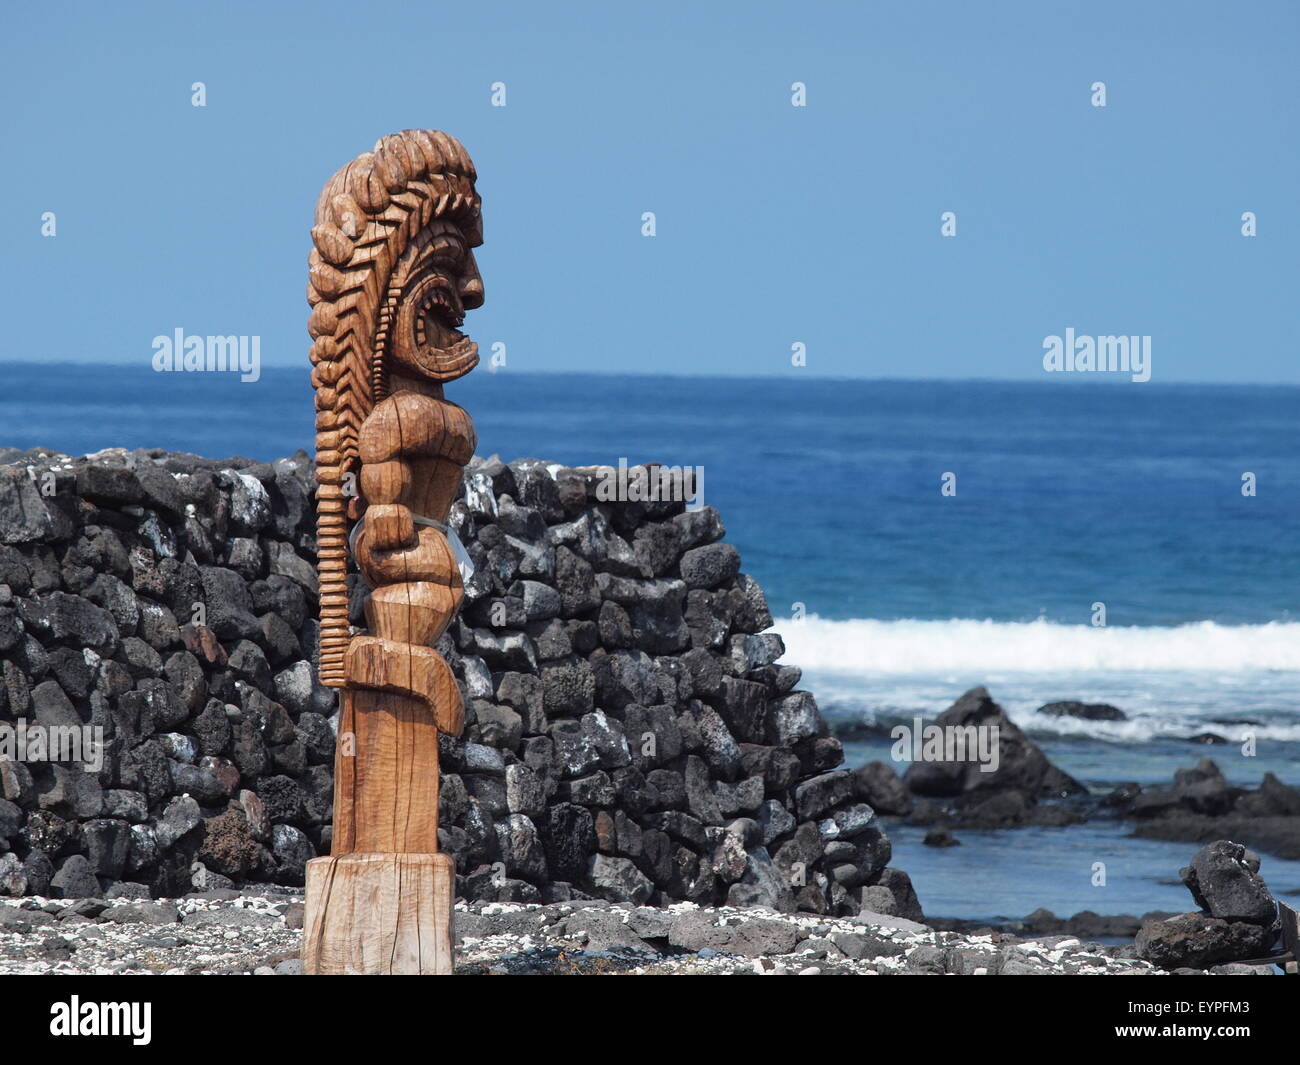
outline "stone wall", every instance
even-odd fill
[[[891,848],[809,693],[798,690],[800,670],[779,663],[783,650],[760,587],[746,574],[714,508],[687,510],[681,502],[599,502],[600,471],[493,459],[471,463],[452,519],[475,565],[461,614],[439,645],[464,688],[465,735],[443,741],[443,847],[457,858],[459,892],[470,899],[557,900],[588,895],[658,904],[679,899],[850,914],[861,909],[920,916],[907,874],[887,867]],[[328,850],[336,696],[317,682],[310,657],[317,643],[311,460],[303,453],[268,464],[208,460],[156,451],[111,451],[84,458],[0,449],[0,729],[12,745],[25,727],[27,761],[0,745],[0,894],[171,896],[242,881],[301,883],[304,861]],[[105,743],[100,770],[31,758],[30,740],[52,726],[93,728]],[[365,588],[354,585],[353,622],[362,625]]]

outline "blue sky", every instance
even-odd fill
[[[259,335],[266,366],[306,365],[306,259],[313,206],[324,179],[383,134],[413,125],[445,129],[466,144],[480,171],[487,241],[480,254],[488,301],[467,323],[482,348],[505,342],[510,370],[1042,379],[1042,338],[1059,333],[1152,335],[1153,381],[1300,382],[1295,346],[1300,177],[1300,6],[1292,3],[1043,2],[534,4],[499,1],[481,4],[29,4],[8,11],[0,83],[3,92],[0,285],[9,307],[0,359],[148,363],[153,336],[172,332]],[[957,212],[957,236],[940,237],[941,212]],[[1241,213],[1256,212],[1259,236],[1241,237]],[[1092,82],[1106,82],[1107,107],[1090,106]],[[807,84],[807,107],[790,106],[792,82]],[[790,367],[792,343],[807,345],[807,367]],[[505,82],[507,107],[491,107],[490,85]],[[40,235],[44,211],[57,213],[57,237]],[[656,212],[657,236],[641,236],[642,212]],[[206,83],[207,107],[190,106],[194,81]]]

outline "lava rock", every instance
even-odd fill
[[[966,759],[913,761],[904,775],[904,781],[913,794],[934,797],[951,797],[978,790],[987,791],[1014,788],[1035,799],[1040,796],[1084,793],[1086,789],[1051,764],[1041,750],[1024,735],[982,686],[967,692],[931,724],[946,729],[963,729],[973,739],[972,729],[998,729],[998,757],[996,769],[987,773],[968,749]]]
[[[1097,721],[1126,721],[1127,717],[1122,710],[1108,704],[1092,704],[1075,701],[1062,701],[1046,704],[1038,708],[1037,713],[1055,717],[1067,717]]]
[[[1224,839],[1212,843],[1196,853],[1188,867],[1180,871],[1180,876],[1197,902],[1210,916],[1230,921],[1244,921],[1264,925],[1270,924],[1276,919],[1277,907],[1264,881],[1259,875],[1259,859],[1240,845]]]
[[[1260,925],[1246,922],[1231,922],[1200,913],[1187,913],[1163,920],[1146,920],[1136,936],[1136,950],[1138,957],[1167,969],[1187,967],[1203,969],[1213,965],[1263,955],[1270,949],[1276,937],[1273,931]]]

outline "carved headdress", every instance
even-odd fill
[[[465,310],[482,302],[471,250],[483,241],[474,166],[457,140],[438,131],[406,130],[380,139],[372,150],[340,169],[325,185],[316,208],[307,295],[311,308],[309,327],[317,416],[316,460],[321,628],[320,678],[325,685],[344,686],[344,657],[349,640],[347,573],[349,522],[359,517],[365,503],[359,497],[359,430],[375,404],[387,396],[392,371],[434,383],[455,379],[469,372],[477,363],[477,346],[457,331]]]

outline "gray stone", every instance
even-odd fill
[[[110,886],[105,893],[105,899],[110,901],[117,900],[149,900],[151,896],[147,885],[126,881],[120,881]]]
[[[0,840],[9,840],[17,836],[22,826],[25,817],[19,806],[7,800],[0,799]]]
[[[177,908],[173,902],[151,902],[141,901],[111,906],[102,913],[103,920],[117,924],[165,925],[178,923],[180,918]]]
[[[799,741],[817,736],[822,728],[822,719],[813,696],[807,692],[796,692],[768,702],[767,739],[770,744],[786,747],[794,747]]]
[[[1264,881],[1258,874],[1258,858],[1254,859],[1252,869],[1245,846],[1226,840],[1220,840],[1209,844],[1196,853],[1189,866],[1181,871],[1181,876],[1197,903],[1213,917],[1231,921],[1238,920],[1268,925],[1276,918],[1277,907]]]
[[[535,648],[530,637],[525,633],[508,631],[496,633],[484,628],[476,628],[472,630],[474,652],[493,669],[526,672],[532,673],[537,671],[538,664]]]
[[[83,722],[73,705],[57,682],[51,679],[38,684],[31,692],[32,711],[37,724],[46,728],[59,727],[69,727],[80,729]]]
[[[774,622],[768,607],[766,598],[758,582],[746,574],[741,573],[736,576],[733,590],[728,596],[731,606],[734,630],[743,633],[758,633],[770,627]]]
[[[0,896],[19,897],[26,895],[30,888],[23,863],[11,852],[0,854]],[[0,915],[0,928],[4,927],[4,918]],[[8,912],[0,908],[0,914]]]
[[[475,700],[473,705],[476,722],[480,737],[485,744],[499,749],[512,751],[517,749],[523,733],[523,720],[517,712],[508,706],[497,705],[483,700]]]
[[[562,781],[557,789],[556,795],[559,799],[584,806],[607,807],[615,803],[615,791],[610,777],[602,769],[595,772],[583,777]]]
[[[555,589],[538,581],[524,580],[511,587],[511,594],[514,595],[516,586],[523,601],[526,618],[530,621],[550,619],[558,617],[562,611],[562,601],[560,593]]]
[[[661,701],[657,672],[650,656],[641,651],[618,650],[595,659],[592,668],[595,674],[595,694],[603,708],[617,712],[629,704],[652,705]],[[548,712],[554,712],[549,697],[547,703]]]
[[[853,774],[845,769],[826,773],[810,778],[794,788],[794,797],[797,816],[802,820],[818,819],[832,809],[853,797],[855,791]]]
[[[639,905],[649,900],[654,890],[652,882],[640,872],[632,861],[628,859],[596,854],[589,860],[588,877],[595,895],[617,902],[633,902]]]
[[[180,838],[200,825],[202,818],[198,803],[190,795],[183,795],[172,800],[167,806],[156,827],[156,841],[159,848],[164,851],[170,850]]]
[[[276,824],[272,831],[272,850],[276,863],[276,876],[285,878],[282,882],[301,885],[304,879],[306,862],[317,856],[307,836],[299,829],[287,824]]]
[[[103,791],[96,774],[87,771],[81,766],[56,764],[51,767],[53,782],[39,797],[39,803],[42,809],[48,809],[67,817],[88,818],[97,816],[103,811]]]
[[[273,680],[273,690],[276,701],[283,705],[290,714],[296,716],[312,709],[314,689],[316,679],[310,662],[304,660],[296,662],[275,674]]]
[[[131,826],[131,835],[126,872],[132,873],[147,869],[157,862],[159,855],[156,829],[146,824],[136,824]]]
[[[78,467],[76,475],[76,490],[78,494],[94,502],[117,506],[141,503],[145,497],[141,484],[134,470],[94,463]]]
[[[596,849],[593,818],[590,811],[576,804],[561,802],[550,805],[546,811],[544,840],[551,877],[555,880],[576,882],[588,873],[588,858]]]
[[[768,707],[768,690],[765,685],[729,676],[721,678],[718,705],[720,711],[735,738],[743,743],[761,743],[765,736]],[[754,640],[759,637],[747,637]]]
[[[87,849],[87,856],[92,871],[97,875],[110,880],[117,880],[124,871],[128,856],[130,839],[130,826],[126,821],[104,818],[87,821],[82,827]]]
[[[467,696],[471,698],[491,699],[493,695],[493,688],[491,672],[484,661],[476,655],[466,655],[461,657],[461,664]],[[506,674],[510,676],[530,676],[525,674]],[[510,700],[498,697],[504,703]]]
[[[688,588],[714,589],[732,579],[740,572],[740,558],[737,549],[730,543],[715,543],[686,550],[680,561],[680,572]]]
[[[89,898],[98,896],[100,891],[99,885],[88,859],[81,855],[73,855],[65,859],[51,880],[51,887],[54,897],[69,899]]]
[[[784,643],[779,635],[772,634],[744,634],[732,636],[729,643],[731,663],[737,674],[743,675],[761,666],[775,663],[785,651]]]
[[[121,636],[136,632],[140,616],[139,602],[133,590],[115,576],[105,573],[99,573],[83,593],[85,599],[106,610],[112,615]]]
[[[594,710],[597,682],[592,666],[575,656],[568,659],[562,659],[544,663],[540,668],[545,713],[551,717],[578,715]]]
[[[544,812],[546,801],[546,791],[542,782],[528,766],[521,764],[512,764],[506,768],[506,801],[509,812],[537,816]]]
[[[24,763],[8,760],[0,760],[0,796],[22,806],[28,805],[36,793],[30,770]]]
[[[183,763],[193,763],[198,756],[199,749],[194,737],[179,733],[163,733],[158,735],[157,739],[169,757]]]
[[[542,884],[547,879],[547,864],[543,848],[535,826],[530,818],[521,813],[509,814],[495,826],[501,856],[505,864],[507,875]]]
[[[53,529],[53,522],[36,481],[22,470],[11,466],[0,466],[0,544],[23,544],[41,540]]]
[[[584,728],[581,721],[561,720],[551,724],[550,737],[554,745],[555,764],[564,777],[578,777],[590,772],[600,764],[600,755],[595,746],[595,738],[592,731]]]
[[[505,763],[504,758],[500,751],[494,748],[480,744],[472,743],[467,743],[464,748],[464,763],[466,771],[502,776],[505,772]]]
[[[1242,921],[1231,922],[1199,913],[1187,913],[1164,920],[1145,920],[1136,938],[1136,950],[1139,958],[1168,969],[1184,967],[1204,968],[1221,963],[1259,956],[1267,952],[1277,936],[1274,931],[1263,926]]]
[[[734,779],[742,764],[740,747],[717,712],[705,704],[693,700],[679,723],[685,725],[689,722],[699,740],[702,753],[711,768],[724,779]]]
[[[112,613],[78,596],[56,591],[33,599],[20,601],[20,614],[28,630],[48,640],[69,643],[74,646],[91,648],[104,657],[111,657],[118,647],[119,631]]]
[[[882,762],[875,761],[865,765],[854,771],[856,795],[880,814],[905,816],[911,813],[913,805],[911,795],[892,767]]]
[[[202,909],[193,911],[182,916],[181,923],[185,926],[203,928],[228,928],[232,929],[251,928],[272,928],[281,926],[281,920],[274,915],[245,908],[223,907],[216,909]]]
[[[758,820],[763,846],[769,846],[777,840],[794,831],[797,821],[781,803],[775,800],[766,800],[760,808]]]
[[[793,892],[789,883],[774,863],[765,847],[758,847],[748,852],[745,871],[739,882],[733,885],[728,893],[728,905],[741,907],[760,906],[780,912],[793,912],[795,908]]]
[[[722,953],[753,957],[791,953],[798,941],[798,934],[792,926],[784,921],[768,918],[752,918],[733,924],[720,925],[714,923],[715,916],[707,911],[687,911],[674,918],[668,936],[670,944],[690,950],[699,951],[707,949]]]

